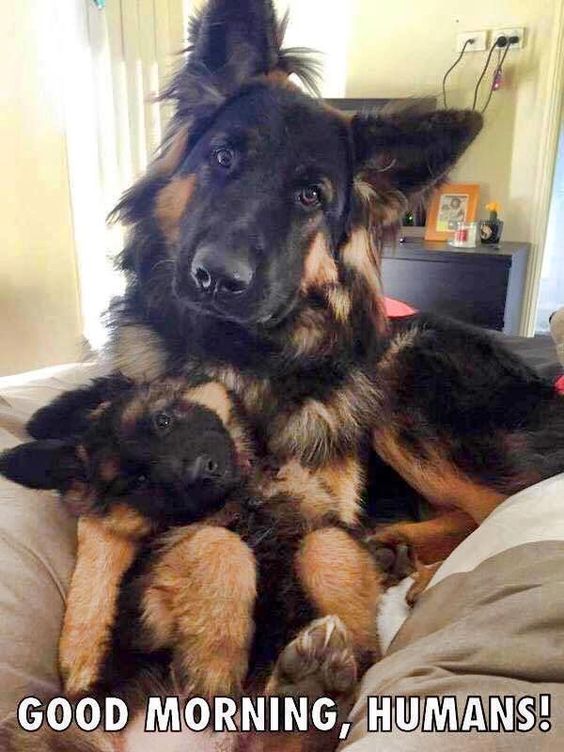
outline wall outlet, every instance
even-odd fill
[[[518,28],[513,28],[495,29],[493,32],[493,39],[492,44],[496,45],[495,44],[497,39],[502,36],[510,37],[513,36],[519,36],[519,42],[511,45],[511,49],[523,49],[525,42],[525,27],[516,27]]]
[[[488,31],[470,31],[468,32],[462,32],[457,35],[456,50],[457,52],[461,52],[466,41],[470,39],[475,41],[471,44],[467,45],[465,52],[474,52],[485,51],[487,48],[487,41]]]

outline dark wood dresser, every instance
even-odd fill
[[[419,310],[444,314],[472,324],[512,334],[519,334],[525,283],[530,245],[526,243],[503,242],[496,246],[480,245],[474,249],[462,249],[454,248],[445,243],[428,242],[408,237],[404,242],[384,249],[382,268],[384,293],[388,296],[406,302]]]

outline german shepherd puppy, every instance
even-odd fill
[[[285,477],[256,465],[251,442],[236,405],[221,384],[210,382],[192,388],[179,379],[138,386],[117,376],[65,394],[30,420],[30,431],[51,437],[16,446],[0,455],[0,473],[31,488],[58,488],[71,512],[80,515],[78,558],[70,589],[60,646],[61,671],[69,697],[118,695],[128,700],[131,712],[155,690],[183,696],[236,696],[288,688],[288,666],[294,685],[304,667],[296,663],[297,644],[312,643],[331,666],[327,679],[321,666],[313,686],[311,666],[307,666],[308,691],[334,695],[347,709],[353,700],[358,662],[365,667],[379,656],[374,616],[383,581],[368,550],[360,544],[361,529],[346,527],[324,488],[317,488],[303,475],[305,485],[301,497],[287,495]],[[333,575],[334,557],[354,574],[358,587],[339,590],[340,578]],[[64,407],[70,419],[67,429],[57,420]]]

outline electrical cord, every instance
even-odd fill
[[[447,108],[447,101],[446,86],[447,78],[451,73],[458,65],[462,59],[466,50],[467,46],[474,44],[474,39],[469,38],[465,41],[459,56],[449,69],[445,73],[443,78],[442,85],[443,100],[445,109]]]
[[[489,93],[486,101],[483,107],[480,112],[484,114],[491,100],[493,93],[495,90],[495,85],[496,79],[501,71],[506,57],[509,51],[511,46],[511,42],[509,41],[505,48],[501,57],[497,65],[493,75]]]
[[[484,67],[476,84],[472,106],[472,110],[475,110],[477,102],[479,89],[488,69],[494,52],[501,47],[508,45],[508,41],[506,37],[499,37],[494,45],[490,49]],[[505,39],[505,43],[501,42]]]

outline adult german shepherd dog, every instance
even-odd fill
[[[438,185],[483,126],[481,116],[467,111],[344,116],[297,88],[288,78],[294,73],[311,85],[312,77],[302,51],[282,49],[283,25],[277,22],[271,0],[211,0],[192,24],[188,58],[167,91],[177,104],[169,135],[146,175],[124,195],[114,214],[131,229],[120,261],[128,282],[124,298],[113,307],[112,366],[136,382],[179,375],[196,385],[213,379],[222,382],[241,403],[263,454],[280,470],[280,484],[314,510],[338,509],[342,523],[353,524],[360,513],[368,451],[373,451],[441,512],[435,520],[396,524],[378,533],[380,542],[391,545],[406,540],[424,560],[437,560],[508,496],[564,469],[564,402],[545,383],[486,334],[451,322],[418,315],[393,325],[386,321],[380,284],[379,253],[383,238],[395,227],[406,208]],[[358,629],[352,595],[342,613],[339,593],[360,590],[357,566],[340,560],[331,540],[315,539],[311,556],[333,562],[332,581],[318,587],[320,611],[339,615],[349,630]],[[329,749],[327,738],[319,744],[307,736],[262,741],[263,748],[300,750]],[[182,588],[182,567],[169,587]],[[36,422],[33,435],[41,436],[41,424]]]
[[[352,516],[362,484],[361,471],[353,460],[367,435],[377,453],[434,505],[461,510],[450,514],[440,535],[480,522],[503,498],[564,468],[564,409],[550,387],[485,334],[451,322],[418,315],[393,327],[385,319],[380,285],[379,250],[385,234],[396,225],[408,205],[437,185],[480,131],[483,119],[471,111],[437,111],[430,114],[362,115],[347,118],[299,90],[288,79],[293,72],[311,83],[311,72],[299,51],[282,49],[283,25],[277,23],[271,0],[212,0],[193,22],[188,58],[167,92],[176,102],[176,113],[159,157],[115,209],[115,216],[132,228],[120,263],[129,280],[126,294],[114,309],[114,368],[138,380],[179,372],[195,380],[217,378],[240,397],[265,449],[279,464],[293,460],[316,475],[343,501],[343,516]],[[430,542],[436,523],[402,529],[416,545]]]

